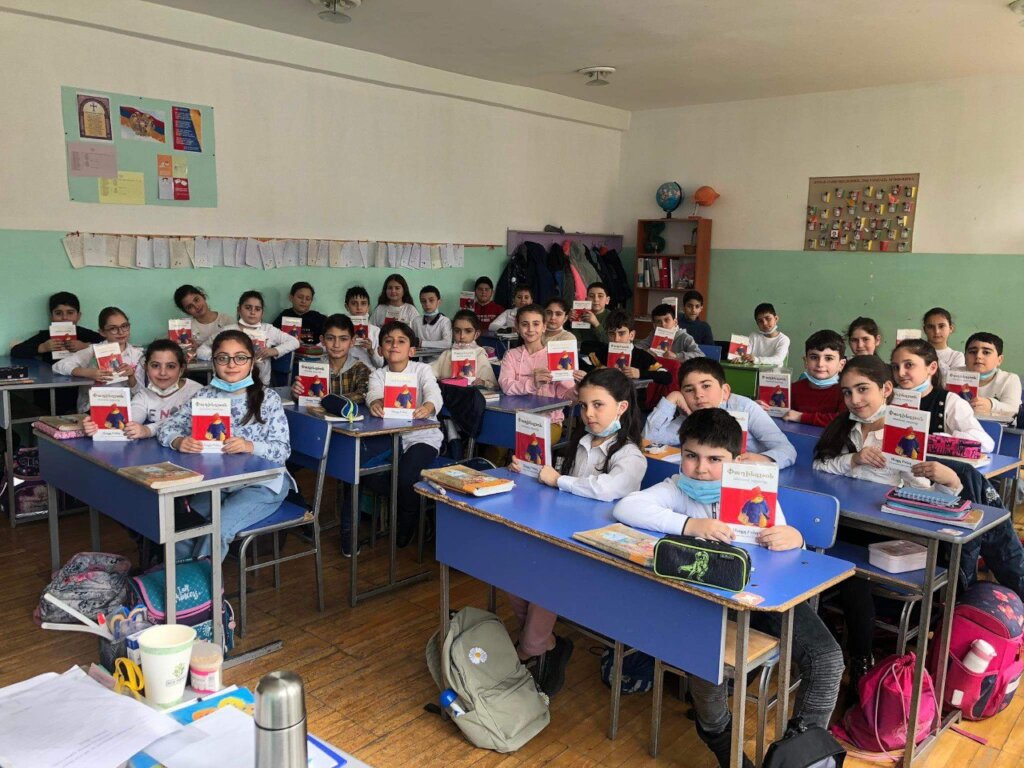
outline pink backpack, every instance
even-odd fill
[[[946,709],[959,708],[966,720],[981,720],[1002,711],[1012,700],[1024,669],[1022,650],[1024,643],[1024,605],[1018,595],[1011,590],[991,582],[977,582],[964,593],[955,608],[953,617],[943,703]],[[985,672],[977,673],[966,668],[962,661],[971,650],[972,643],[979,639],[987,642],[996,651]],[[937,669],[937,645],[933,645],[928,661],[933,675]]]
[[[860,703],[847,711],[842,721],[832,726],[832,734],[866,752],[886,752],[903,749],[906,745],[916,654],[909,653],[903,656],[893,655],[879,662],[860,679],[858,688]],[[931,675],[925,670],[915,738],[916,743],[923,741],[932,730],[938,712]]]

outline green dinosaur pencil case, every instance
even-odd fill
[[[740,547],[686,535],[667,535],[655,543],[653,572],[662,577],[737,592],[746,588],[750,577],[750,557],[748,552]]]

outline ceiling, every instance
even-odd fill
[[[148,0],[155,3],[383,55],[452,72],[549,91],[620,108],[636,110],[985,75],[1024,74],[1024,29],[1002,0],[366,0],[350,13],[354,22],[344,25],[321,22],[309,0]],[[609,87],[586,87],[575,69],[605,64],[619,68]]]

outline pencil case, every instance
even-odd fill
[[[18,365],[13,365],[11,366],[0,367],[0,380],[7,381],[14,381],[28,378],[28,370],[26,366]]]
[[[669,535],[662,538],[655,544],[653,569],[656,574],[668,579],[687,582],[734,592],[739,592],[746,588],[750,577],[750,555],[745,549],[736,546],[686,535]]]
[[[948,456],[968,459],[980,459],[982,454],[980,441],[940,434],[932,434],[928,436],[927,449],[927,454],[932,455]]]

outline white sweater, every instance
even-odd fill
[[[378,304],[374,310],[370,318],[370,322],[379,327],[383,327],[388,316],[388,310],[397,311],[397,319],[411,326],[415,318],[419,316],[419,311],[411,304],[404,303],[398,307],[392,307],[388,305]]]
[[[632,444],[623,445],[613,456],[609,465],[608,453],[618,440],[617,436],[607,440],[594,448],[592,435],[584,433],[578,445],[574,464],[570,475],[561,475],[557,480],[558,489],[577,495],[602,501],[615,501],[639,490],[647,467],[647,461],[638,447]]]
[[[963,353],[949,347],[941,350],[936,350],[939,363],[940,371],[944,374],[948,373],[951,369],[962,368],[966,365],[965,357]]]
[[[420,405],[432,403],[435,409],[435,419],[444,405],[437,381],[429,365],[411,360],[403,373],[414,373],[417,378],[418,397],[416,402]],[[410,446],[417,444],[426,444],[440,450],[443,440],[442,431],[438,428],[418,430],[402,433],[401,438],[402,448],[407,451]],[[385,377],[388,370],[386,367],[374,371],[370,374],[366,402],[370,404],[384,398]]]
[[[518,310],[515,306],[505,310],[500,314],[489,324],[488,328],[489,332],[494,333],[500,330],[510,328],[514,328],[516,315]]]
[[[987,382],[983,381],[979,385],[978,396],[992,399],[992,410],[990,414],[981,414],[986,418],[990,418],[1005,424],[1011,423],[1017,415],[1020,409],[1022,400],[1022,386],[1020,378],[1017,374],[997,369],[994,375]]]
[[[299,340],[268,323],[261,323],[256,326],[243,325],[240,320],[221,330],[240,330],[248,335],[255,331],[261,331],[264,335],[267,346],[275,348],[278,352],[278,357],[282,357],[298,349],[299,345]],[[269,385],[271,374],[271,364],[269,359],[265,359],[256,364],[260,377],[264,384]],[[197,359],[207,361],[212,360],[212,339],[197,349]]]
[[[790,344],[790,338],[782,333],[772,338],[767,337],[755,330],[749,337],[749,344],[748,353],[756,364],[783,365],[788,355]]]
[[[452,346],[452,329],[451,320],[446,316],[440,313],[433,324],[427,324],[424,315],[418,315],[413,319],[411,326],[419,341],[419,348],[435,348],[446,349]]]
[[[202,389],[202,385],[195,381],[187,378],[182,380],[181,385],[177,391],[167,396],[162,396],[145,387],[140,388],[133,396],[131,402],[131,422],[148,425],[155,435],[163,421],[176,413],[184,404],[188,402]]]
[[[98,366],[91,345],[65,358],[56,361],[52,367],[53,372],[60,375],[71,376],[74,368],[94,368]],[[122,358],[125,363],[135,368],[136,386],[131,392],[135,393],[140,389],[143,378],[142,361],[144,354],[144,348],[128,344],[122,352]],[[79,388],[79,394],[76,407],[81,414],[89,411],[89,389],[93,386],[104,386],[123,387],[127,386],[127,382],[118,382],[107,385],[86,385]]]
[[[212,322],[204,324],[192,318],[192,327],[194,343],[200,346],[209,342],[222,330],[230,326],[235,322],[234,318],[225,313],[217,313],[216,317]]]

